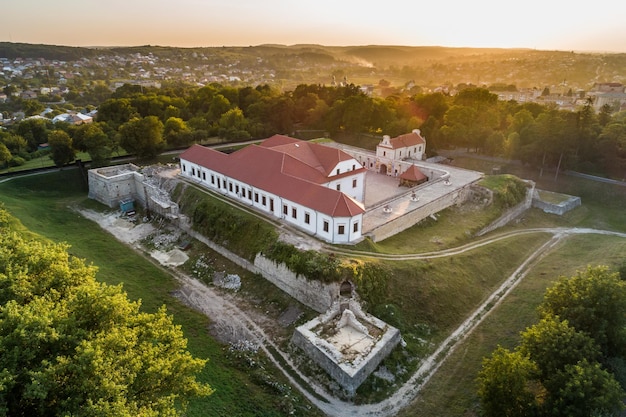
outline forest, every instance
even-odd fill
[[[41,152],[41,145],[46,143],[57,166],[72,162],[77,151],[87,151],[96,165],[106,164],[113,153],[121,149],[139,157],[151,157],[166,149],[182,148],[217,136],[227,142],[265,138],[277,133],[297,136],[304,139],[328,137],[341,142],[343,138],[378,137],[384,134],[396,136],[418,128],[427,141],[428,156],[436,156],[441,149],[461,148],[483,155],[514,159],[543,170],[571,170],[618,179],[626,177],[626,114],[606,105],[596,112],[590,97],[577,111],[560,110],[550,105],[498,100],[496,95],[487,88],[467,86],[454,95],[441,93],[423,94],[396,93],[385,97],[372,97],[353,84],[330,86],[304,83],[287,92],[268,85],[237,87],[214,83],[201,87],[182,86],[165,88],[151,88],[127,84],[119,88],[99,105],[95,123],[78,126],[51,122],[43,118],[27,119],[0,132],[0,163],[16,166]]]

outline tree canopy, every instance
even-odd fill
[[[624,328],[626,295],[624,281],[619,281],[619,273],[610,273],[606,267],[589,267],[572,278],[560,278],[555,285],[547,290],[544,300],[539,310],[542,316],[540,322],[522,332],[520,345],[513,351],[499,347],[485,360],[478,376],[478,391],[484,416],[548,416],[579,417],[613,415],[623,408],[622,399],[625,393],[614,373],[615,364],[624,364],[623,345],[618,348],[615,344],[623,335]]]
[[[84,416],[174,416],[184,410],[188,397],[210,395],[211,388],[196,381],[195,376],[204,366],[205,360],[194,358],[186,349],[186,341],[179,326],[175,325],[164,307],[154,313],[141,312],[139,301],[129,301],[121,286],[110,286],[95,280],[97,268],[68,254],[68,245],[26,239],[8,228],[8,214],[0,207],[0,352],[0,416],[38,416],[61,415]]]

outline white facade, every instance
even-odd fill
[[[350,243],[362,238],[363,209],[357,214],[349,216],[334,216],[315,209],[281,195],[278,191],[270,192],[263,188],[254,186],[237,179],[188,160],[181,155],[181,175],[213,191],[245,204],[274,217],[279,218],[289,224],[330,243]],[[306,193],[306,187],[323,187],[338,191],[355,200],[362,203],[364,199],[365,187],[365,172],[357,161],[352,159],[338,163],[325,184],[303,184],[302,193]],[[359,170],[352,175],[348,173]]]

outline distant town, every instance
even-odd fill
[[[285,47],[273,46],[186,49],[178,48],[146,47],[110,49],[71,48],[71,55],[61,47],[39,45],[35,52],[28,45],[0,43],[0,119],[5,123],[36,115],[51,118],[68,110],[86,115],[118,88],[125,84],[158,88],[185,84],[199,87],[213,83],[237,87],[244,86],[271,85],[281,89],[293,89],[299,84],[339,85],[354,84],[367,94],[382,97],[402,93],[409,94],[439,92],[453,95],[460,89],[469,85],[486,87],[504,101],[531,102],[556,105],[559,109],[574,110],[581,106],[588,97],[593,97],[596,110],[607,104],[620,108],[626,104],[624,82],[625,54],[586,54],[525,50],[485,50],[459,51],[452,48],[439,48],[446,53],[439,60],[430,52],[416,48],[410,53],[399,47],[379,47],[375,50],[367,47],[337,48],[318,46]],[[42,105],[23,105],[26,100],[34,100]],[[15,56],[21,50],[23,56]]]

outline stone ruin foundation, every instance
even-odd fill
[[[399,330],[373,316],[363,312],[358,302],[353,299],[344,299],[335,302],[327,312],[298,327],[292,337],[292,343],[304,351],[308,356],[331,376],[346,392],[349,396],[353,396],[358,388],[363,382],[378,366],[387,355],[397,346],[401,339]]]

